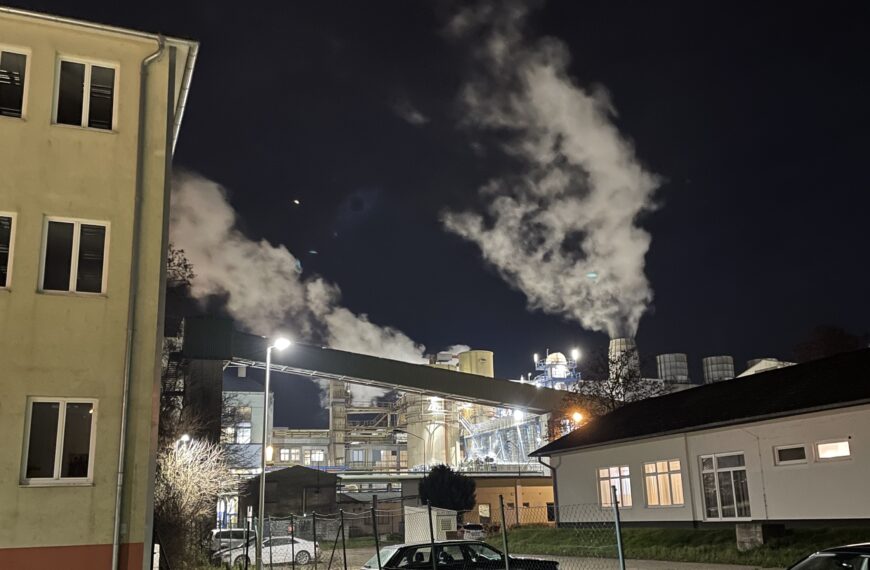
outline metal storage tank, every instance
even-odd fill
[[[480,375],[492,378],[494,377],[494,355],[492,351],[484,350],[469,350],[458,355],[459,363],[459,371],[472,374]]]
[[[719,356],[712,356],[703,358],[702,360],[704,379],[704,383],[710,383],[735,378],[733,357],[726,355]]]
[[[686,353],[669,353],[667,354],[661,354],[656,357],[658,376],[662,380],[685,383],[689,381],[688,362]]]
[[[626,369],[624,373],[631,371],[636,376],[640,376],[640,364],[639,355],[635,339],[631,337],[625,337],[621,338],[615,338],[610,340],[608,350],[608,357],[612,362],[620,358],[626,352],[630,353],[629,361],[623,363]],[[611,376],[615,373],[612,369]]]

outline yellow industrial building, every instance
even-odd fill
[[[0,434],[0,567],[19,570],[139,568],[150,567],[152,535],[152,503],[168,207],[171,158],[180,125],[197,50],[197,43],[0,7],[0,332]]]

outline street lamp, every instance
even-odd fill
[[[414,437],[420,440],[423,446],[423,451],[424,463],[428,469],[428,464],[426,450],[426,442],[424,438],[412,433],[405,430],[398,429],[394,429],[393,432],[395,434],[403,433],[410,436]]]
[[[256,541],[257,567],[261,570],[263,569],[262,544],[264,533],[265,497],[267,447],[269,419],[269,394],[270,386],[271,354],[273,349],[282,350],[286,349],[292,343],[289,339],[282,337],[277,337],[273,344],[267,347],[266,354],[266,361],[264,395],[263,426],[261,448],[261,469],[259,491],[259,508],[258,531]]]

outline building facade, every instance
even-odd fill
[[[0,567],[22,569],[141,568],[150,561],[153,491],[170,164],[197,49],[194,43],[0,7],[0,225],[0,352],[4,393],[0,407]]]
[[[793,525],[843,523],[866,524],[870,519],[870,498],[865,490],[870,464],[870,349],[809,363],[774,370],[627,405],[538,450],[535,455],[548,457],[554,472],[559,507],[596,504],[603,509],[612,508],[611,487],[615,487],[623,521],[628,524],[683,525],[752,523]],[[559,523],[583,523],[583,519],[564,514],[587,512],[560,508]]]

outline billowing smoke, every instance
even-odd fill
[[[170,233],[172,242],[184,250],[196,273],[191,289],[193,296],[203,301],[214,295],[226,298],[226,309],[236,322],[253,332],[266,334],[285,329],[290,323],[297,337],[316,339],[333,348],[420,364],[427,362],[424,356],[425,347],[415,342],[399,330],[373,324],[366,315],[357,315],[340,305],[340,289],[317,276],[305,277],[296,258],[282,245],[275,246],[265,240],[253,241],[236,228],[237,215],[228,202],[225,190],[215,182],[188,172],[176,174],[173,185]],[[368,402],[386,392],[376,388],[352,385],[351,389],[355,401]]]
[[[447,28],[451,36],[460,41],[476,41],[472,78],[465,85],[460,98],[465,118],[463,125],[473,132],[497,136],[503,150],[517,162],[517,173],[493,179],[480,189],[480,197],[486,204],[482,211],[446,212],[442,218],[447,229],[479,245],[485,259],[497,269],[505,280],[525,294],[530,307],[578,321],[587,329],[606,332],[612,336],[632,336],[653,294],[643,270],[651,236],[637,225],[637,216],[653,207],[652,196],[659,183],[656,176],[643,169],[631,145],[613,124],[615,110],[604,89],[584,90],[568,74],[570,56],[564,43],[549,37],[535,42],[523,36],[526,6],[516,2],[507,4],[485,3],[461,12]]]

